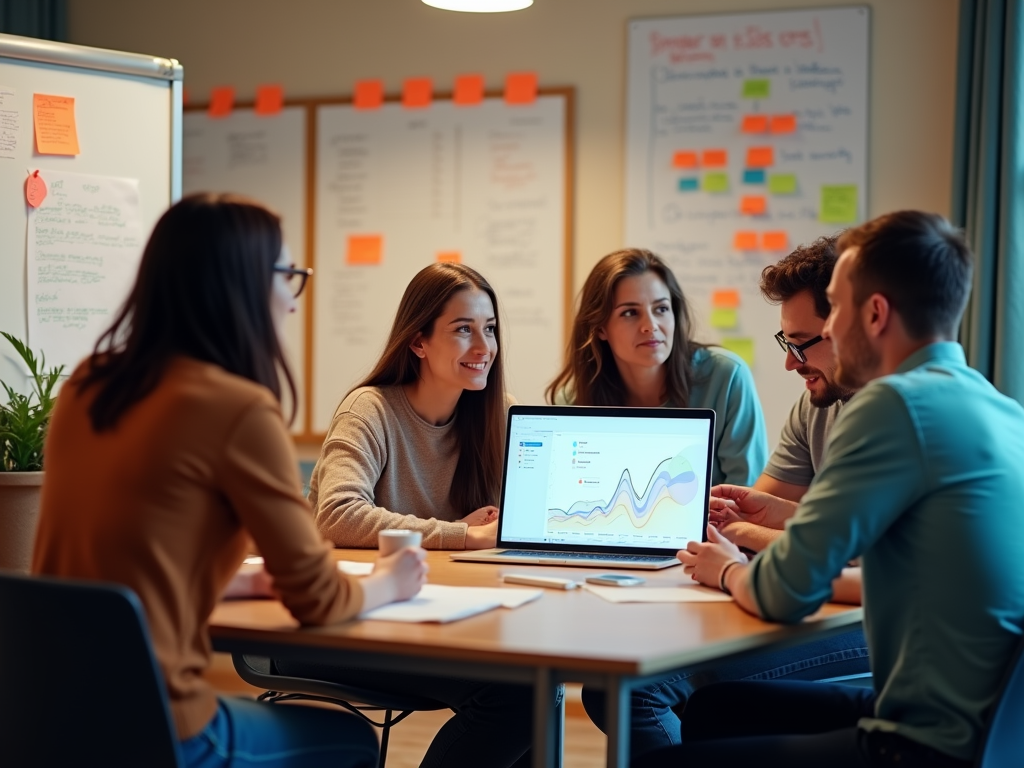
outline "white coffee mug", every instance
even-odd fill
[[[378,535],[378,542],[379,556],[385,557],[401,549],[408,547],[419,547],[422,540],[422,534],[417,531],[403,529],[381,530]]]

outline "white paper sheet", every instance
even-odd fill
[[[732,597],[718,590],[698,585],[681,585],[674,587],[634,587],[626,588],[583,584],[584,589],[612,603],[666,603],[689,602],[719,602],[732,601]]]
[[[361,619],[391,621],[411,623],[447,623],[482,613],[500,607],[514,608],[536,599],[542,594],[542,590],[503,588],[463,587],[427,584],[417,596],[407,601],[389,604],[362,614]]]
[[[0,159],[15,159],[18,145],[20,130],[20,113],[15,107],[15,93],[13,88],[6,86],[0,85]]]
[[[64,365],[71,368],[92,351],[99,337],[109,326],[134,283],[144,242],[137,180],[116,178],[40,169],[39,174],[47,184],[47,195],[39,208],[28,208],[27,261],[27,297],[29,343],[37,351],[45,353],[47,365]]]

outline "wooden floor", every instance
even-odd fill
[[[605,737],[588,719],[579,700],[579,687],[567,686],[565,731],[564,768],[598,768],[604,765],[606,742]],[[387,764],[388,768],[417,768],[429,743],[451,713],[440,711],[415,713],[393,729],[389,746]],[[230,657],[224,654],[215,654],[213,663],[206,677],[219,692],[230,695],[255,695],[262,692],[248,685],[237,676],[231,664]]]

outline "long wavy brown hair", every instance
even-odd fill
[[[489,372],[487,386],[482,390],[464,390],[457,404],[453,428],[457,437],[459,456],[449,492],[449,499],[454,509],[468,512],[498,502],[504,445],[506,399],[499,318],[495,326],[496,353]],[[451,298],[460,291],[478,289],[489,295],[498,319],[498,304],[495,292],[483,276],[468,266],[451,263],[435,263],[423,269],[413,277],[402,297],[383,354],[368,377],[354,388],[406,385],[420,378],[420,360],[409,348],[419,333],[428,338],[434,333],[434,324]]]
[[[608,342],[598,337],[598,332],[608,321],[612,314],[616,287],[622,279],[654,272],[668,288],[675,322],[672,350],[666,362],[666,403],[674,407],[685,407],[689,405],[693,376],[691,361],[695,351],[706,346],[691,339],[692,316],[684,295],[672,271],[658,256],[645,249],[630,248],[616,251],[602,258],[592,270],[581,291],[563,368],[546,390],[548,403],[554,403],[557,395],[562,392],[570,402],[577,405],[622,406],[627,402],[627,391]]]

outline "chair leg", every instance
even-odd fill
[[[382,729],[380,752],[378,764],[378,768],[385,768],[386,760],[389,738],[389,734],[392,722],[392,710],[388,709],[385,713],[384,722]]]

